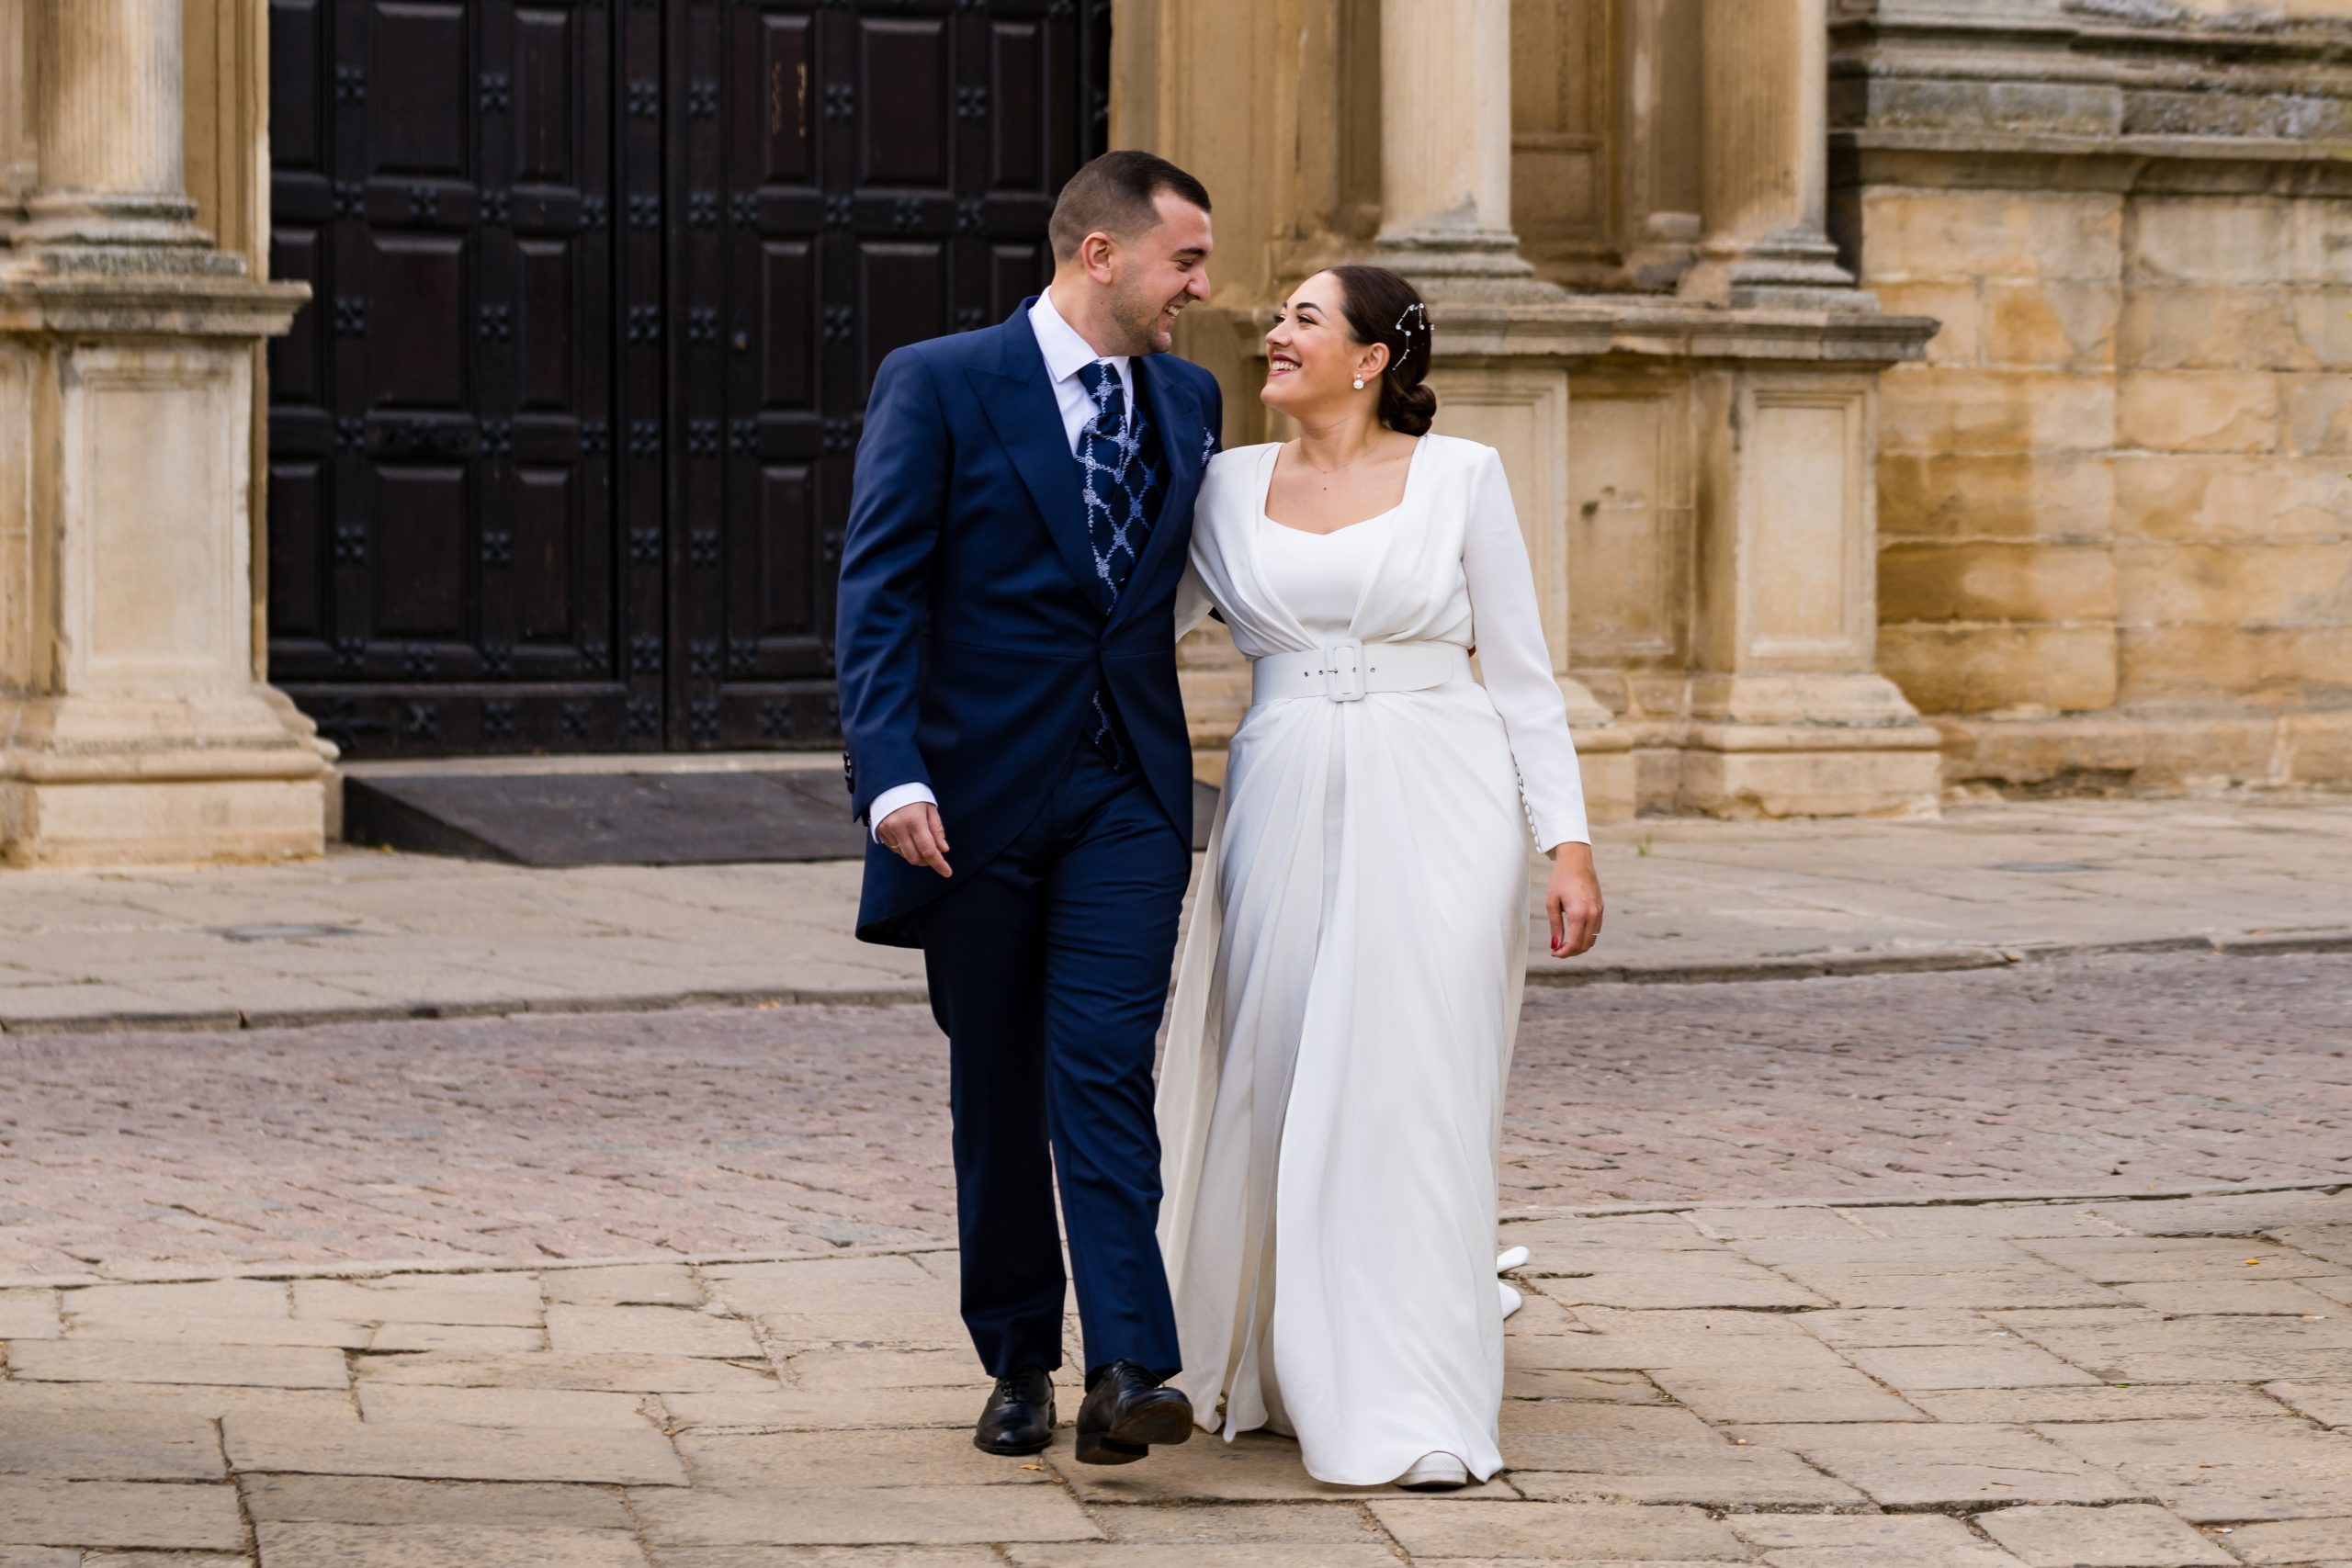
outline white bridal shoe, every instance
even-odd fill
[[[1396,1484],[1404,1489],[1419,1491],[1448,1491],[1461,1488],[1468,1484],[1468,1472],[1460,1460],[1451,1453],[1433,1452],[1424,1456],[1396,1480]]]
[[[1426,1454],[1396,1480],[1395,1484],[1403,1489],[1418,1491],[1449,1491],[1462,1488],[1469,1483],[1469,1475],[1464,1463],[1454,1455],[1441,1451]],[[1527,1264],[1531,1255],[1525,1247],[1511,1247],[1498,1255],[1496,1267],[1498,1274]],[[1510,1317],[1523,1303],[1522,1294],[1508,1281],[1498,1280],[1503,1318]]]
[[[1498,1280],[1502,1314],[1506,1319],[1512,1315],[1523,1303],[1521,1293],[1507,1281]],[[1512,1247],[1499,1255],[1497,1263],[1497,1269],[1499,1273],[1522,1266],[1530,1259],[1529,1250],[1523,1247]]]

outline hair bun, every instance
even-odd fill
[[[1383,424],[1406,434],[1419,437],[1431,428],[1438,401],[1435,391],[1423,381],[1403,388],[1396,387],[1393,376],[1385,378],[1378,406],[1378,417]]]

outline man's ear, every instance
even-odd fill
[[[1083,270],[1097,282],[1109,284],[1117,248],[1115,239],[1103,231],[1096,231],[1089,233],[1080,243],[1079,260]]]

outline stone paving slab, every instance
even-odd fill
[[[214,1422],[195,1416],[73,1411],[38,1421],[0,1421],[0,1475],[42,1477],[71,1481],[220,1482],[227,1476]]]
[[[1771,1568],[2017,1568],[2018,1559],[1972,1533],[1968,1521],[1950,1517],[1912,1515],[1820,1516],[1735,1514],[1726,1521],[1742,1541],[1756,1549]]]
[[[1985,1511],[1975,1521],[1985,1533],[2032,1568],[2144,1568],[2148,1564],[2165,1564],[2169,1568],[2231,1568],[2237,1560],[2221,1546],[2160,1508],[2137,1504],[2091,1507],[2028,1506]]]
[[[2352,1319],[2102,1306],[1600,1305],[1580,1301],[1569,1258],[1606,1273],[1747,1270],[1791,1283],[1829,1265],[1930,1281],[1939,1247],[1967,1279],[2021,1237],[2061,1237],[2036,1263],[2095,1291],[2121,1258],[2191,1268],[2234,1252],[2290,1280],[2333,1278],[2288,1238],[2352,1225],[2352,1191],[2335,1189],[2201,1198],[1971,1202],[1972,1224],[1923,1227],[1904,1205],[1541,1211],[1508,1216],[1498,1242],[1530,1246],[1526,1309],[1508,1325],[1502,1476],[1447,1497],[1316,1483],[1287,1439],[1257,1433],[1227,1445],[1206,1434],[1128,1468],[1076,1466],[1065,1434],[1035,1460],[997,1459],[970,1448],[967,1424],[983,1387],[967,1352],[930,1348],[953,1334],[952,1255],[876,1252],[827,1259],[404,1270],[344,1281],[274,1278],[69,1285],[23,1294],[17,1322],[36,1333],[0,1345],[0,1561],[247,1568],[503,1568],[1074,1565],[1368,1565],[1372,1562],[1749,1565],[1764,1568],[2310,1568],[2352,1561],[2352,1433],[2335,1425],[2352,1379],[2275,1372],[2280,1362],[2342,1352]],[[591,1326],[616,1349],[466,1354],[385,1349],[381,1332],[421,1302]],[[106,1339],[106,1333],[180,1322],[197,1327],[343,1321],[370,1332],[358,1347]],[[882,1329],[854,1348],[793,1332],[830,1333],[864,1312]],[[711,1352],[752,1346],[742,1355],[682,1352],[678,1324],[712,1325]],[[238,1376],[237,1383],[161,1381],[162,1355],[184,1357],[183,1377]],[[482,1332],[537,1332],[511,1323],[441,1325]]]
[[[246,1545],[234,1489],[224,1483],[208,1485],[0,1478],[0,1541],[50,1547],[184,1549],[235,1551]]]
[[[859,869],[854,863],[550,871],[339,847],[321,862],[291,866],[109,873],[0,871],[0,1030],[268,1027],[368,1019],[825,1000],[868,1003],[921,999],[920,954],[857,943],[852,936]],[[1571,964],[1551,961],[1531,919],[1532,980],[1538,984],[1808,977],[2001,965],[2041,955],[2171,943],[2210,952],[2352,951],[2352,800],[2323,797],[2198,801],[2089,801],[1952,806],[1937,820],[1737,823],[1661,818],[1601,828],[1596,850],[1611,911],[1603,948]]]
[[[275,1568],[647,1568],[649,1559],[639,1540],[623,1532],[496,1526],[418,1526],[391,1536],[377,1529],[345,1525],[266,1523],[255,1527],[260,1561]]]

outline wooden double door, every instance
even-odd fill
[[[1104,137],[1109,6],[1045,0],[272,0],[273,271],[311,284],[314,299],[270,354],[267,577],[272,679],[354,756],[822,746],[837,733],[831,615],[855,444],[875,367],[899,344],[1002,319],[1050,274],[1045,226],[1053,193]]]

